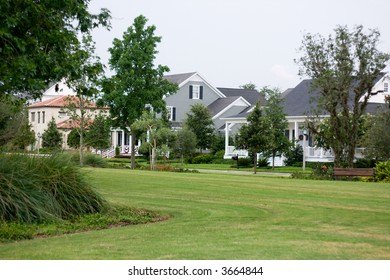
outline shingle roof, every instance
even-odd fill
[[[179,85],[188,79],[195,74],[196,74],[196,72],[193,72],[189,73],[177,74],[169,75],[165,75],[164,78],[170,82],[174,83]]]
[[[229,88],[216,88],[220,91],[227,97],[236,96],[241,96],[246,100],[252,105],[256,105],[259,100],[261,101],[261,104],[265,104],[265,98],[258,91],[254,90],[245,89]]]
[[[29,108],[49,107],[57,107],[61,108],[65,106],[70,102],[68,102],[69,98],[72,102],[78,102],[78,97],[74,96],[59,96],[54,98],[53,98],[30,105]],[[92,101],[88,107],[89,108],[97,108],[97,105],[93,102]]]
[[[221,98],[220,98],[216,100],[207,107],[210,112],[212,116],[214,116],[220,112],[225,108],[231,104],[235,101],[241,97],[239,96],[229,96],[231,97]]]

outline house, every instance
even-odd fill
[[[173,129],[181,129],[187,114],[190,110],[192,105],[199,103],[207,107],[213,119],[215,130],[220,133],[225,133],[225,122],[223,118],[245,112],[251,108],[259,101],[264,102],[264,97],[255,90],[224,88],[217,88],[207,81],[203,76],[196,72],[168,75],[164,76],[165,79],[178,85],[178,91],[174,94],[166,96],[165,100],[168,112],[169,119]],[[129,134],[125,131],[121,129],[112,129],[112,147],[119,146],[121,154],[126,154],[130,153],[131,139]]]
[[[307,162],[333,162],[333,155],[331,151],[320,148],[313,147],[312,137],[310,133],[305,131],[305,127],[307,118],[317,107],[316,97],[320,96],[318,90],[312,90],[311,84],[313,80],[305,79],[300,82],[295,88],[289,89],[282,94],[283,98],[284,111],[288,122],[288,126],[286,130],[286,136],[291,140],[296,140],[299,144],[305,148],[305,157]],[[377,80],[372,90],[375,94],[370,97],[366,110],[367,114],[375,114],[378,109],[383,108],[385,101],[385,96],[390,94],[389,88],[390,80],[389,74],[383,73]],[[231,127],[234,125],[246,123],[246,119],[248,112],[237,115],[224,118],[226,127]],[[245,156],[247,151],[235,150],[234,146],[229,145],[228,140],[226,140],[225,153],[225,158],[229,158],[236,154]],[[317,116],[320,121],[330,116],[327,112],[322,112]],[[355,155],[358,157],[362,157],[360,148]],[[226,132],[226,139],[229,138],[230,132],[229,128]],[[305,133],[309,137],[302,137]]]
[[[42,135],[47,128],[50,121],[54,118],[58,129],[62,132],[63,138],[62,146],[64,149],[68,148],[67,143],[67,136],[71,130],[80,125],[76,122],[70,120],[69,116],[64,109],[70,101],[76,104],[79,102],[78,98],[73,95],[59,95],[55,97],[47,98],[47,94],[44,94],[41,101],[28,106],[29,116],[29,121],[36,136],[37,141],[36,148],[42,146],[40,139]],[[98,108],[94,102],[90,102],[87,108],[91,120],[101,111],[108,111],[108,108]]]

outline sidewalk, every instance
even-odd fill
[[[266,175],[284,177],[290,177],[291,175],[291,173],[287,173],[271,172],[258,172],[255,174],[251,171],[230,170],[220,170],[202,169],[192,169],[198,171],[201,173],[224,173],[231,174],[250,175]]]

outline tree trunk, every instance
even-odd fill
[[[136,136],[134,132],[132,130],[131,135],[131,169],[135,169],[135,148]]]
[[[257,172],[257,153],[255,153],[254,156],[254,164],[253,169],[255,175]]]

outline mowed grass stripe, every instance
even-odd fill
[[[159,223],[133,226],[40,239],[0,245],[0,258],[5,259],[390,259],[390,243],[389,239],[390,227],[390,184],[297,180],[247,175],[172,173],[107,169],[88,169],[91,180],[101,194],[112,203],[144,208],[171,215],[171,219]]]

